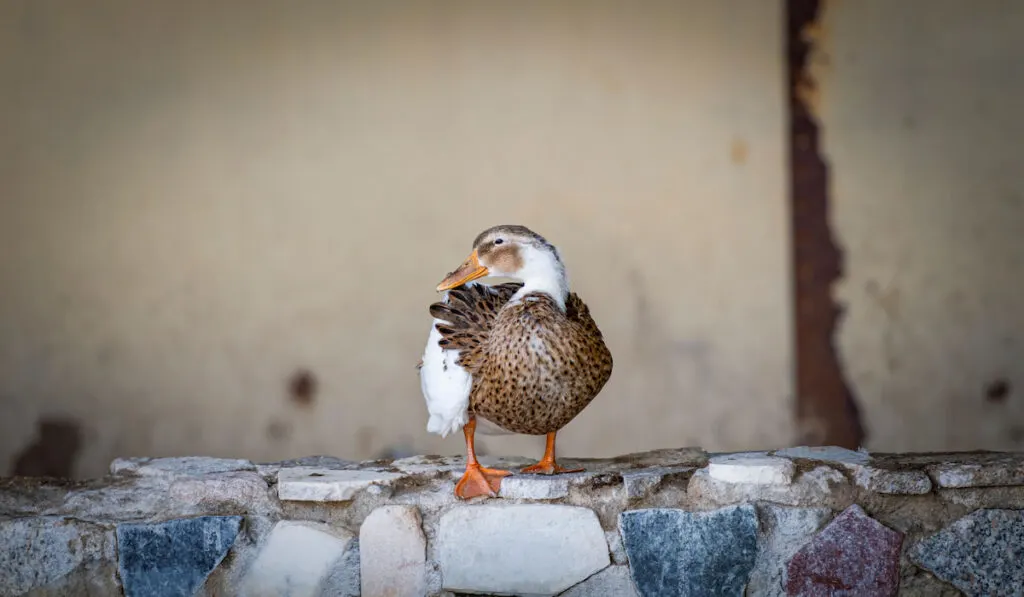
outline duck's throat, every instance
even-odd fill
[[[536,293],[546,294],[551,297],[561,310],[564,311],[568,293],[564,285],[554,284],[544,284],[539,282],[532,284],[525,284],[511,299],[512,302],[520,302],[525,296]]]
[[[521,279],[524,285],[512,298],[512,301],[518,302],[524,297],[533,293],[541,293],[550,296],[556,303],[560,309],[564,311],[569,289],[568,279],[564,267],[559,259],[552,254],[534,256],[521,271]]]

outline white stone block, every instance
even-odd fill
[[[787,485],[791,483],[795,472],[795,465],[789,460],[783,458],[768,456],[762,453],[741,453],[716,456],[711,458],[708,469],[711,478],[723,482],[739,484],[766,485]]]
[[[277,488],[279,499],[293,501],[329,502],[350,500],[360,491],[375,485],[387,485],[403,475],[396,473],[362,470],[336,470],[308,467],[297,467],[279,470]]]
[[[440,520],[437,539],[438,558],[442,569],[444,589],[456,592],[532,596],[559,594],[611,564],[604,532],[595,513],[587,508],[545,504],[520,504],[516,505],[483,505],[458,507],[444,514]]]
[[[358,569],[353,557],[349,563],[352,570],[337,570],[345,565],[346,553],[352,545],[353,536],[342,530],[335,530],[323,524],[310,522],[282,521],[276,524],[266,539],[255,561],[250,567],[242,582],[240,593],[241,597],[317,597],[323,593],[329,576],[342,576],[351,579],[348,583],[332,586],[331,594],[340,597],[354,597],[359,594]]]
[[[360,529],[359,542],[360,547],[361,597],[422,597],[426,590],[426,540],[421,527],[421,519],[418,509],[412,506],[384,506],[374,510],[364,521]]]
[[[567,497],[569,488],[569,480],[564,476],[518,475],[503,477],[499,494],[501,498],[514,499],[550,500]]]

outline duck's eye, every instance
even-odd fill
[[[495,240],[493,244],[497,246],[503,244],[504,240],[500,238],[499,238]]]

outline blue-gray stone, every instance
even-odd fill
[[[29,595],[40,597],[52,595],[120,595],[114,563],[116,550],[113,529],[107,526],[56,516],[46,516],[0,520],[0,596]]]
[[[220,563],[234,543],[241,527],[242,516],[208,516],[175,520],[154,524],[122,524],[117,527],[118,553],[118,569],[126,597],[192,597],[207,577]]]
[[[1024,595],[1024,511],[1014,510],[990,509],[976,511],[963,517],[939,532],[917,543],[909,552],[910,559],[970,596],[995,595]]]
[[[620,515],[619,524],[634,583],[642,597],[697,596],[742,596],[757,557],[758,519],[753,505],[727,507],[709,512],[690,512],[674,509],[652,509],[628,511]]]

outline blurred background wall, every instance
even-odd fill
[[[1024,3],[1008,0],[962,3],[955,0],[825,1],[817,37],[819,54],[812,70],[820,85],[817,105],[832,182],[833,229],[845,254],[845,276],[835,287],[835,297],[848,309],[835,338],[848,380],[860,404],[870,447],[894,451],[1024,449],[1024,83]]]
[[[461,439],[430,436],[415,366],[425,344],[434,285],[465,257],[477,232],[497,223],[525,223],[561,247],[575,289],[589,302],[616,358],[614,375],[603,393],[560,436],[560,453],[592,457],[691,444],[715,450],[774,448],[799,440],[794,412],[785,24],[783,0],[492,3],[406,0],[283,3],[265,0],[163,2],[4,0],[0,13],[0,472],[100,474],[114,456],[201,454],[268,460],[315,454],[364,459],[391,453],[461,453]],[[1011,0],[980,2],[827,2],[815,38],[816,113],[831,174],[832,227],[847,267],[834,295],[847,310],[835,337],[838,354],[867,431],[866,447],[877,450],[1023,447],[1024,443],[1024,293],[1024,178],[1012,145],[1022,133],[1024,10]],[[487,453],[540,454],[537,438],[484,438]]]

